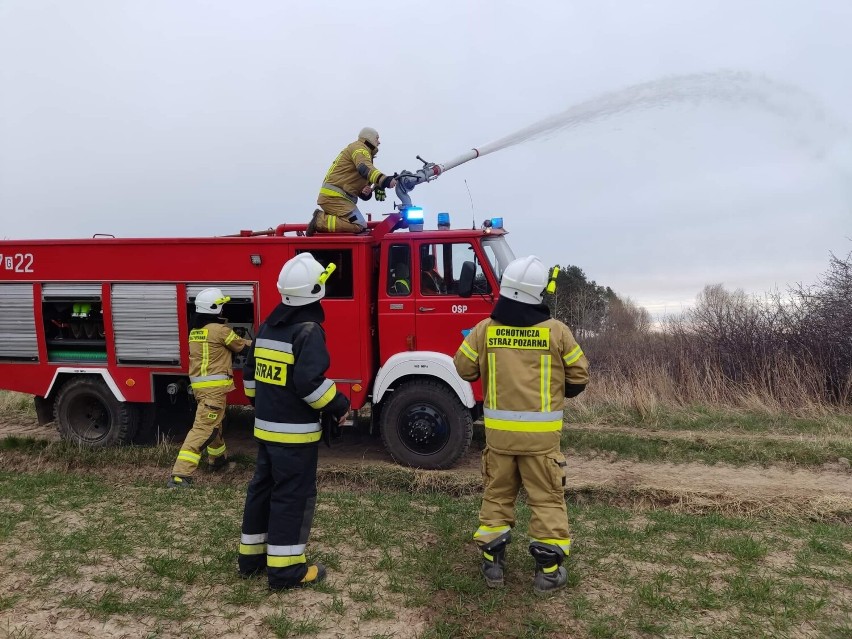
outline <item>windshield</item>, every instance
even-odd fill
[[[481,240],[485,255],[488,259],[498,284],[501,281],[503,273],[508,264],[516,258],[504,236],[500,236]]]

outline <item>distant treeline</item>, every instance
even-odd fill
[[[645,400],[682,404],[707,403],[747,406],[757,403],[795,411],[852,403],[852,253],[844,259],[831,255],[829,267],[816,284],[794,288],[783,293],[770,293],[761,298],[715,285],[706,286],[698,297],[696,306],[680,315],[664,319],[661,326],[653,327],[648,312],[587,278],[576,265],[560,268],[556,293],[548,299],[555,316],[571,326],[600,379],[609,388],[620,388],[620,393],[641,391]]]

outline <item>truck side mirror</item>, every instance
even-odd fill
[[[476,268],[473,261],[465,261],[462,265],[458,283],[458,295],[463,298],[469,298],[472,294]]]

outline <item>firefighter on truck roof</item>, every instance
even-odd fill
[[[203,452],[206,448],[209,466],[213,470],[219,470],[227,466],[226,446],[223,437],[222,427],[227,401],[227,393],[234,389],[231,354],[240,352],[251,342],[240,337],[227,325],[221,315],[224,304],[230,300],[219,288],[208,288],[201,291],[195,299],[196,312],[189,336],[189,376],[197,406],[195,420],[180,450],[168,484],[169,488],[188,488],[192,482],[191,476],[198,467]]]
[[[244,367],[244,382],[247,394],[255,407],[254,435],[258,443],[256,470],[247,490],[238,556],[238,569],[241,576],[250,577],[266,571],[269,588],[273,590],[301,587],[323,581],[326,569],[321,563],[308,564],[305,555],[316,503],[316,477],[319,442],[322,436],[319,412],[341,424],[349,412],[349,400],[325,374],[330,362],[323,329],[324,313],[320,301],[325,296],[325,282],[334,269],[333,263],[325,268],[308,253],[302,253],[284,263],[277,284],[283,301],[270,314],[259,330]]]
[[[560,449],[564,399],[574,397],[584,390],[589,378],[587,360],[568,327],[550,316],[549,308],[541,302],[550,279],[547,270],[536,256],[516,259],[508,265],[502,277],[499,298],[490,317],[478,323],[465,338],[454,357],[455,366],[461,377],[469,381],[482,378],[486,447],[482,455],[484,493],[479,517],[480,525],[473,538],[482,551],[481,571],[488,587],[502,587],[504,580],[505,553],[515,521],[515,502],[521,485],[526,489],[531,514],[529,526],[530,550],[536,564],[533,587],[536,594],[546,594],[567,584],[567,570],[562,564],[570,549],[569,526],[564,495],[566,460]]]
[[[374,128],[366,127],[359,132],[358,139],[343,149],[335,159],[324,178],[317,201],[318,206],[308,226],[307,235],[312,235],[318,231],[325,232],[359,233],[367,229],[367,223],[357,206],[358,199],[367,200],[374,194],[377,201],[385,201],[385,189],[396,187],[396,176],[386,176],[373,165],[373,159],[378,153],[380,142],[378,133]]]

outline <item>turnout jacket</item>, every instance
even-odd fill
[[[474,381],[481,377],[484,394],[484,420],[488,447],[501,454],[539,454],[559,450],[564,400],[580,393],[588,382],[588,361],[566,325],[552,318],[545,304],[535,306],[500,297],[491,317],[478,323],[465,338],[454,357],[455,368],[463,379]]]
[[[338,419],[347,413],[350,401],[336,389],[334,381],[325,377],[330,361],[321,324],[325,316],[318,301],[307,306],[295,307],[279,304],[261,326],[248,354],[244,370],[244,390],[255,406],[254,437],[267,443],[289,446],[317,443],[321,439],[320,411],[326,411]]]
[[[199,327],[191,329],[189,336],[189,376],[193,391],[214,389],[229,392],[234,389],[232,378],[232,352],[241,352],[249,342],[236,334],[227,324],[218,321],[204,322],[210,315],[197,317],[195,326]]]
[[[364,187],[369,184],[381,187],[388,181],[387,176],[373,165],[373,154],[367,145],[363,140],[357,140],[342,150],[335,159],[328,171],[321,187],[317,202],[326,214],[340,216],[346,215],[355,209],[359,194]]]

